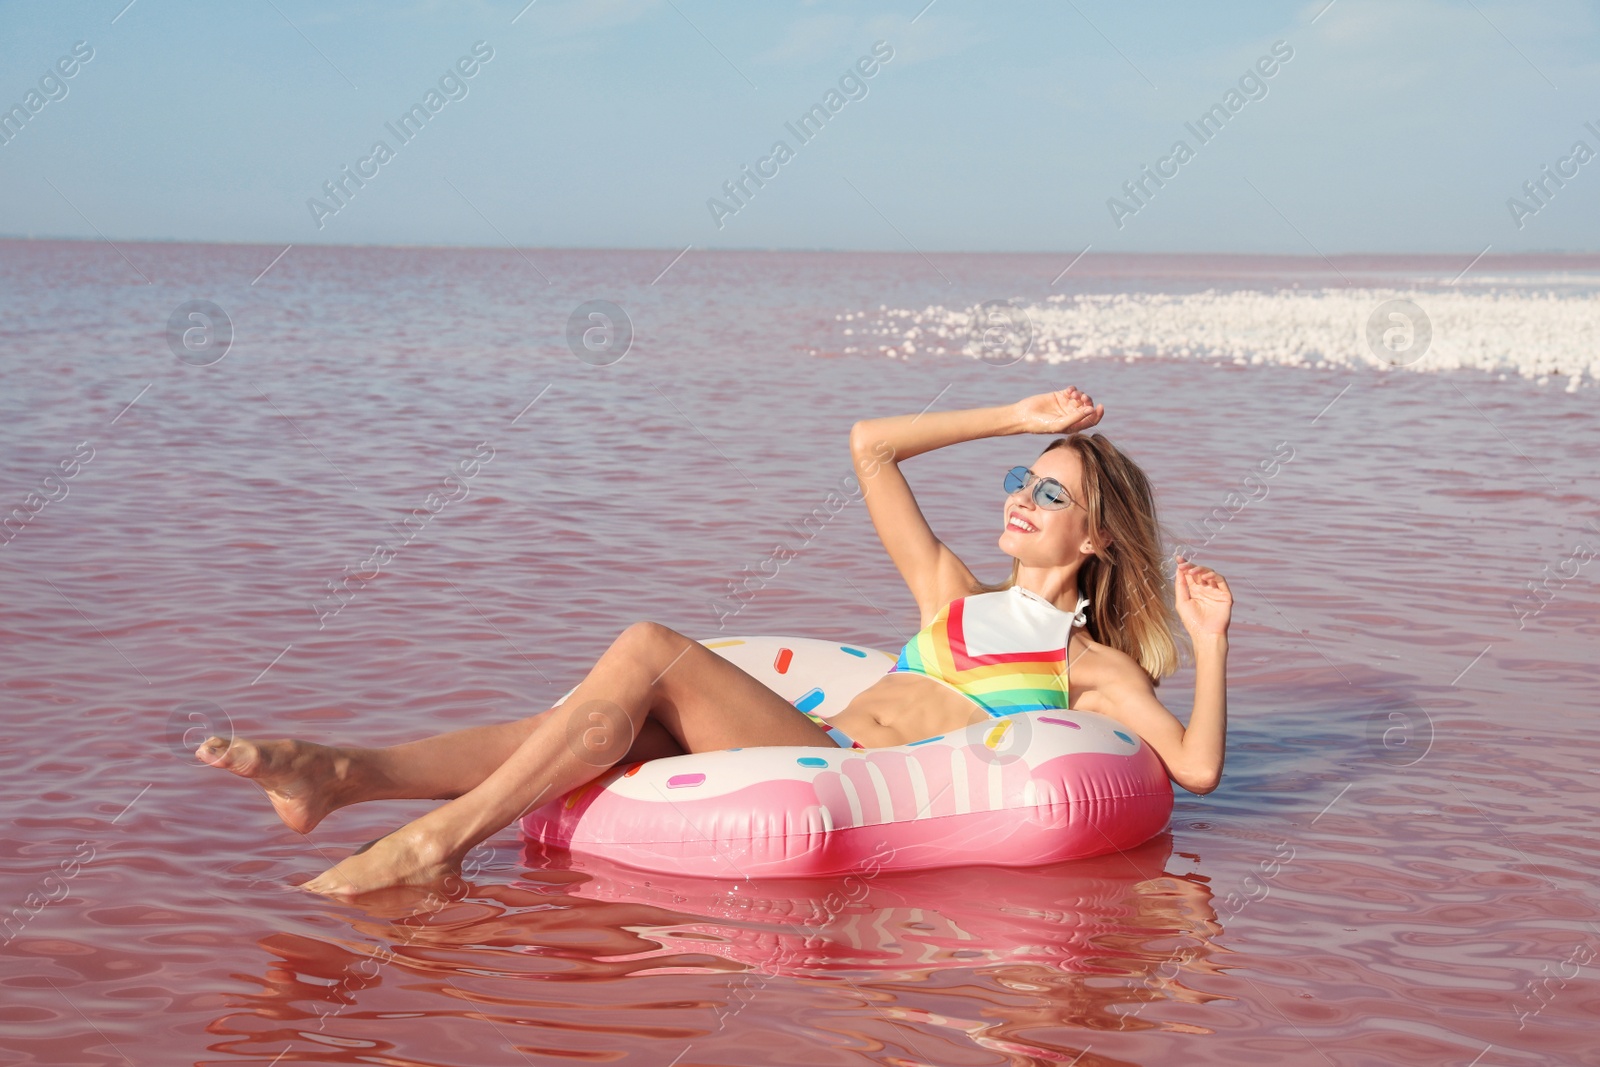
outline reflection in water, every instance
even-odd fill
[[[577,1020],[552,1013],[569,999],[551,987],[628,980],[659,989],[654,979],[723,974],[729,978],[723,1003],[707,1003],[712,1035],[753,999],[804,986],[829,994],[845,982],[886,1020],[909,1023],[926,1043],[930,1031],[961,1030],[968,1041],[1016,1056],[1071,1059],[1072,1049],[1041,1046],[1038,1028],[1132,1031],[1170,1025],[1140,1018],[1145,1004],[1162,999],[1202,1004],[1217,998],[1191,988],[1191,976],[1215,972],[1213,942],[1222,930],[1202,880],[1168,873],[1172,835],[1165,833],[1129,852],[1034,869],[966,868],[828,879],[733,882],[639,872],[532,843],[524,847],[525,878],[481,886],[430,911],[394,902],[368,910],[338,937],[272,935],[259,944],[279,962],[259,980],[260,990],[211,1027],[212,1033],[249,1036],[216,1048],[242,1054],[304,1041],[386,1056],[377,1021],[405,1017],[488,1020],[528,1054],[553,1047],[528,1043],[528,1027],[557,1028],[567,1036],[608,1034],[614,1048],[705,1036],[677,1027]],[[908,983],[964,988],[972,1007],[943,1014],[902,1000],[898,991]],[[878,1028],[835,1014],[806,1020],[818,1042],[836,1043],[840,1033],[870,1048]],[[435,993],[422,1012],[385,1012],[385,988]],[[600,989],[623,1007],[615,984]],[[275,1020],[283,1029],[263,1029],[260,1020]]]

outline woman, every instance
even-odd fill
[[[655,622],[636,622],[621,633],[563,704],[528,719],[467,729],[385,749],[337,748],[298,741],[209,740],[196,752],[200,759],[261,784],[285,823],[304,834],[339,806],[376,799],[449,799],[447,803],[356,853],[302,886],[318,893],[348,896],[389,886],[434,883],[456,872],[466,852],[531,809],[591,780],[615,764],[701,751],[768,746],[896,746],[994,717],[1042,707],[1071,707],[1108,715],[1137,733],[1156,751],[1176,784],[1202,795],[1217,787],[1224,760],[1226,635],[1232,598],[1222,577],[1177,557],[1176,609],[1193,642],[1196,662],[1195,705],[1187,728],[1156,699],[1153,686],[1176,667],[1153,503],[1145,474],[1102,437],[1081,435],[1104,415],[1089,397],[1070,387],[1005,406],[859,421],[850,434],[852,456],[874,527],[917,601],[923,625],[890,671],[824,725],[698,642]],[[1015,559],[1010,580],[987,587],[930,531],[897,464],[907,458],[958,442],[1017,433],[1061,434],[1030,467],[1009,472],[1000,547]]]

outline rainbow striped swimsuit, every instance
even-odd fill
[[[1080,596],[1076,613],[1065,612],[1040,595],[1017,585],[1004,590],[959,598],[942,607],[927,626],[907,642],[889,673],[904,672],[923,674],[971,699],[992,717],[1069,707],[1069,685],[1066,649],[1072,626],[1085,624],[1088,599]]]

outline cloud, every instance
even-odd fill
[[[533,10],[528,11],[530,17],[542,8],[556,12],[547,28],[552,32],[578,33],[608,29],[633,23],[662,6],[658,0],[569,0],[565,3],[540,0]]]
[[[898,16],[879,16],[866,22],[862,31],[870,41],[882,38],[893,42],[897,52],[897,60],[908,66],[961,53],[994,39],[980,27],[957,17],[934,14],[936,9],[925,14],[913,24],[906,18]]]
[[[824,13],[806,17],[789,24],[776,44],[752,57],[756,63],[780,65],[803,65],[826,62],[836,57],[840,50],[859,46],[861,31],[857,29],[858,21],[849,15]]]
[[[1306,25],[1283,30],[1314,49],[1319,42],[1339,63],[1339,83],[1378,93],[1454,82],[1463,69],[1473,69],[1480,77],[1508,89],[1557,86],[1570,87],[1564,77],[1573,67],[1562,55],[1561,41],[1584,26],[1592,30],[1595,17],[1580,6],[1562,2],[1511,9],[1486,3],[1460,5],[1428,0],[1399,4],[1377,0],[1337,0],[1313,26],[1308,23],[1325,7],[1325,0],[1316,0],[1302,8]]]
[[[879,39],[889,41],[896,50],[896,64],[905,66],[953,55],[985,42],[988,38],[975,26],[955,17],[937,15],[930,11],[913,24],[907,15],[882,15],[866,19],[839,13],[826,13],[807,16],[788,24],[775,44],[753,58],[763,64],[796,66],[827,63]]]

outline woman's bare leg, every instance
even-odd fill
[[[750,675],[697,642],[657,623],[636,623],[621,634],[564,704],[536,717],[531,731],[515,752],[473,789],[410,823],[303,885],[305,889],[333,895],[353,895],[389,886],[437,882],[458,870],[462,855],[534,807],[598,776],[627,754],[626,738],[635,737],[649,717],[658,721],[686,752],[781,745],[837,747],[825,730]]]
[[[541,716],[535,716],[508,723],[469,728],[387,748],[354,750],[368,785],[367,790],[346,803],[383,799],[454,799],[479,785],[525,742]],[[684,754],[684,750],[657,720],[647,719],[619,762],[632,762]]]
[[[198,758],[256,782],[265,790],[282,820],[295,831],[306,834],[330,812],[351,804],[380,799],[453,799],[476,787],[525,743],[540,715],[505,723],[466,728],[386,748],[337,747],[296,740],[260,742],[211,738],[197,750]],[[620,762],[633,762],[683,754],[684,750],[657,720],[647,719]]]

